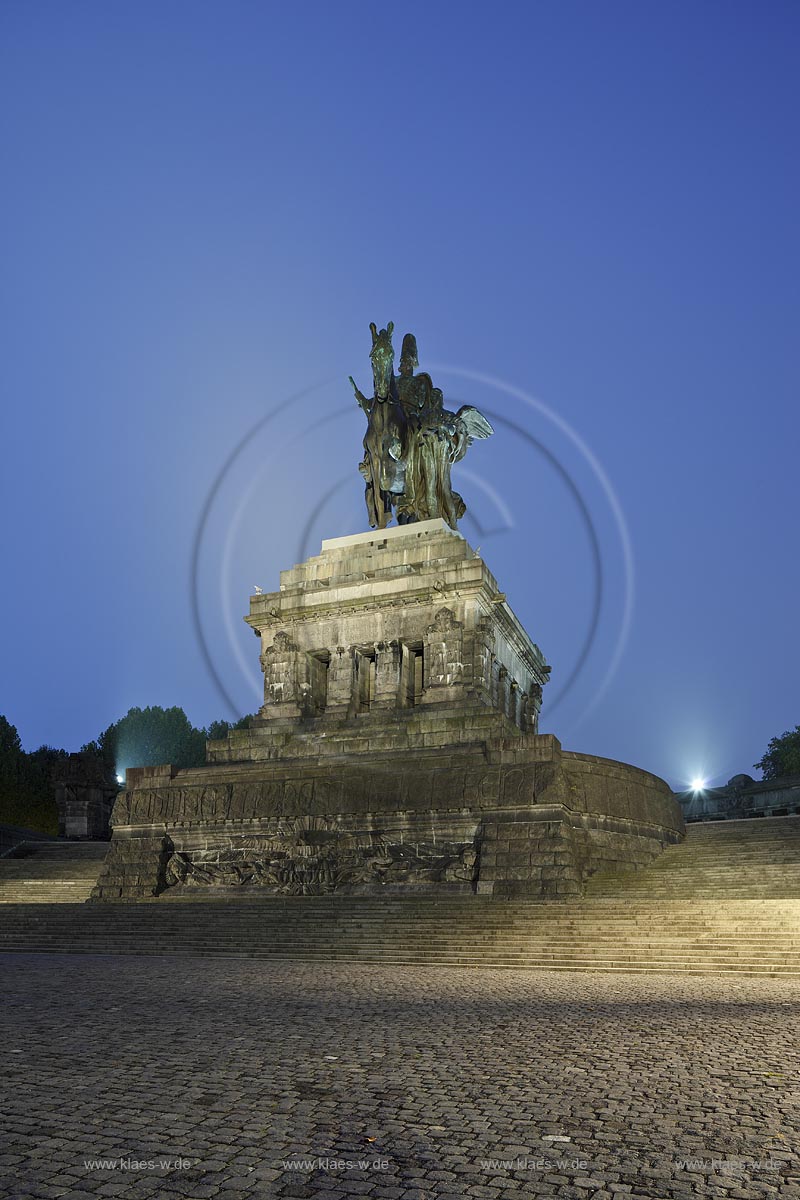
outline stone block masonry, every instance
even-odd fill
[[[665,782],[633,766],[563,751],[556,737],[538,732],[542,692],[550,671],[538,646],[530,640],[482,559],[441,519],[324,542],[321,554],[282,573],[279,591],[252,597],[247,622],[259,638],[265,702],[250,728],[209,743],[205,768],[132,768],[113,812],[113,842],[93,898],[107,900],[186,894],[398,894],[462,892],[561,900],[580,894],[587,877],[600,867],[643,865],[684,834],[682,815]]]

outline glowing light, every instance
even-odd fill
[[[116,778],[117,778],[118,783],[122,784],[124,781],[124,776],[120,774],[117,774]]]
[[[697,792],[705,791],[706,783],[705,779],[699,778],[694,778],[691,783],[691,787],[692,791]]]

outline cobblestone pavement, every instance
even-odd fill
[[[303,1200],[365,1196],[372,1200],[500,1200],[518,1196],[577,1198],[800,1197],[798,1070],[800,1027],[800,981],[470,970],[186,959],[2,954],[2,1068],[7,1077],[0,1121],[0,1197],[162,1197]]]

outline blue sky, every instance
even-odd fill
[[[751,768],[772,736],[800,722],[797,549],[799,200],[797,147],[799,8],[789,3],[314,4],[229,3],[7,3],[0,13],[2,357],[5,537],[0,706],[30,749],[43,742],[75,749],[135,704],[181,704],[197,725],[231,713],[208,668],[192,616],[192,553],[202,634],[235,711],[257,705],[257,644],[241,621],[252,584],[275,589],[280,571],[329,537],[365,528],[358,463],[363,429],[346,377],[369,383],[369,321],[417,333],[421,360],[452,404],[474,403],[498,416],[496,437],[472,449],[459,476],[469,511],[463,523],[553,667],[550,697],[574,671],[594,615],[597,635],[569,691],[541,723],[568,747],[638,763],[678,785],[700,773],[717,782]],[[591,538],[603,567],[599,601]],[[207,524],[198,524],[218,478]]]

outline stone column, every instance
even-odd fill
[[[509,681],[507,668],[499,663],[497,671],[497,688],[496,707],[506,715],[508,714],[508,703]]]
[[[528,731],[532,733],[538,733],[539,716],[542,700],[542,686],[538,683],[531,685],[531,690],[529,698],[527,719]]]
[[[309,685],[304,672],[301,679],[298,649],[285,631],[281,630],[275,635],[273,643],[262,652],[260,660],[264,676],[264,704],[261,710],[261,716],[273,719],[300,716],[302,712],[303,684]]]
[[[452,702],[463,698],[465,691],[463,657],[463,625],[455,619],[453,611],[442,607],[431,625],[427,627],[424,655],[424,675],[425,689],[422,703]]]
[[[423,646],[402,644],[401,652],[400,707],[412,707],[420,702],[423,691]]]
[[[352,648],[338,646],[332,652],[328,672],[328,689],[326,709],[326,713],[333,713],[346,714],[353,700],[355,681],[355,658]]]
[[[493,651],[493,641],[489,621],[484,619],[477,625],[474,635],[472,673],[473,686],[478,694],[487,702],[491,703],[492,697],[492,676],[494,656]]]
[[[507,714],[510,720],[515,724],[519,724],[518,711],[519,687],[516,680],[512,679],[509,688],[508,705]]]
[[[398,707],[399,699],[401,656],[401,648],[398,641],[393,640],[386,642],[379,642],[376,646],[376,674],[374,703],[378,706],[383,708]]]

